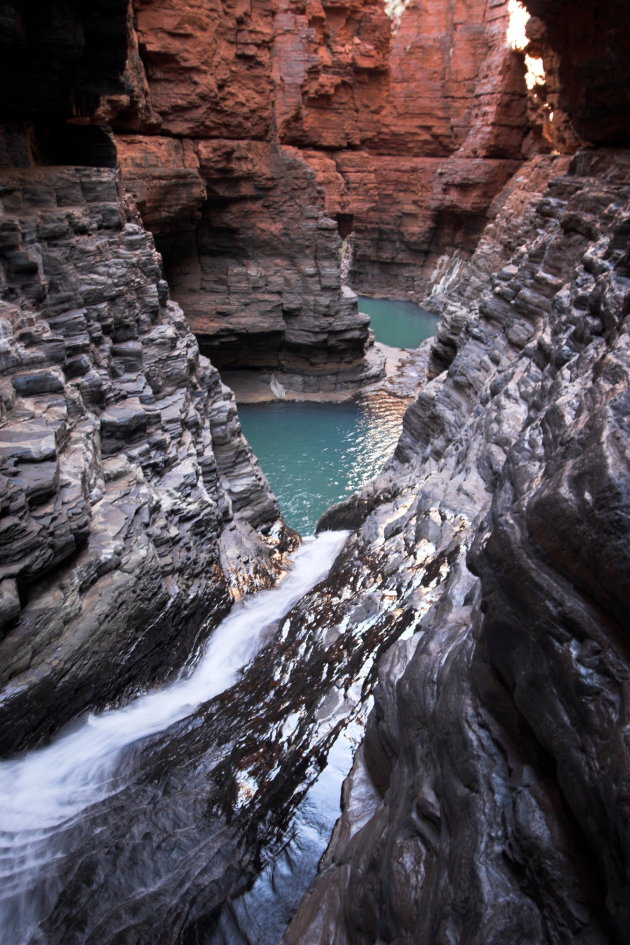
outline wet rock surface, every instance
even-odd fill
[[[70,818],[58,829],[46,854],[54,856],[30,895],[45,917],[29,942],[154,942],[157,935],[168,941],[212,941],[224,903],[243,890],[260,867],[260,851],[277,849],[284,841],[283,831],[341,729],[361,711],[371,691],[378,656],[392,639],[407,631],[407,620],[400,621],[395,595],[383,580],[385,562],[379,553],[372,555],[359,573],[353,555],[342,550],[326,582],[305,597],[287,617],[268,629],[268,641],[235,685],[159,735],[142,740],[128,750],[119,764],[112,798],[89,806],[80,819]]]
[[[520,942],[624,942],[628,881],[626,825],[628,752],[624,742],[627,663],[625,620],[628,541],[628,282],[617,234],[626,226],[630,180],[625,152],[606,155],[578,155],[565,175],[551,181],[535,212],[537,234],[471,307],[449,368],[429,383],[408,412],[394,462],[362,497],[363,506],[378,503],[357,532],[356,550],[381,547],[389,563],[401,614],[414,621],[414,636],[393,646],[380,663],[376,698],[363,749],[345,791],[345,809],[317,879],[284,938],[284,943],[499,942],[508,935]],[[367,777],[380,793],[366,822],[359,784]],[[585,234],[590,207],[598,205],[596,240]],[[419,588],[407,597],[403,588],[413,574]],[[589,174],[597,162],[602,178]]]
[[[470,298],[449,366],[430,381],[409,410],[395,459],[363,495],[328,513],[324,524],[357,526],[328,578],[289,614],[236,686],[129,753],[119,773],[122,790],[62,834],[59,878],[48,887],[52,910],[33,941],[68,943],[135,941],[211,941],[231,898],[243,890],[260,867],[259,850],[273,850],[340,727],[359,710],[379,679],[365,740],[344,790],[344,811],[317,879],[286,934],[286,943],[434,942],[438,940],[497,942],[509,934],[523,942],[622,942],[627,921],[624,828],[626,754],[624,745],[627,488],[628,290],[625,241],[630,183],[626,153],[581,154],[544,190],[540,161],[532,161],[512,200],[526,200],[516,252],[477,299]],[[52,490],[58,438],[42,436],[41,418],[2,442],[26,464],[43,466],[34,491]],[[108,438],[124,427],[133,445],[147,436],[136,396],[99,408]],[[137,338],[119,340],[118,364],[138,369]],[[2,585],[2,613],[15,614],[15,589],[10,577]],[[513,219],[514,202],[507,197],[494,222],[497,234]],[[192,480],[185,463],[174,475],[182,486]],[[111,458],[114,483],[128,461]],[[215,425],[214,451],[221,445],[221,422]],[[447,304],[464,309],[460,295]]]
[[[151,236],[138,225],[126,221],[116,171],[79,168],[0,171],[3,217],[1,328],[0,475],[2,479],[0,534],[2,595],[0,741],[5,752],[40,738],[87,707],[102,705],[179,667],[230,604],[233,595],[273,580],[276,558],[289,540],[279,523],[276,503],[241,433],[233,397],[199,349],[178,306],[169,301]]]

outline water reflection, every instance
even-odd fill
[[[239,412],[243,430],[277,497],[285,520],[302,534],[312,533],[318,519],[328,507],[363,487],[378,472],[394,450],[400,434],[406,401],[382,392],[362,398],[354,404],[277,402],[239,406]]]
[[[277,945],[294,915],[309,885],[316,873],[318,863],[326,849],[335,824],[340,815],[342,784],[352,765],[353,757],[363,737],[365,724],[372,702],[371,696],[336,739],[328,755],[326,766],[306,793],[295,814],[288,832],[285,845],[280,853],[272,857],[257,878],[250,890],[231,902],[221,911],[217,927],[202,941],[204,945]]]

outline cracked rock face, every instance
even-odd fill
[[[85,708],[102,705],[181,666],[237,594],[272,581],[287,538],[279,522],[277,505],[241,433],[233,397],[199,349],[178,306],[169,301],[151,236],[138,225],[126,222],[116,171],[83,168],[0,171],[4,215],[0,230],[0,365],[0,475],[2,483],[0,530],[0,683],[0,743],[5,752],[38,739]]]
[[[477,301],[468,300],[468,317],[455,340],[451,365],[430,382],[408,411],[395,459],[362,498],[363,522],[355,540],[357,570],[368,551],[383,550],[400,614],[413,627],[414,635],[392,646],[379,666],[379,683],[363,749],[344,789],[345,809],[316,880],[284,938],[285,945],[366,945],[375,941],[497,943],[501,941],[622,943],[628,930],[628,861],[627,634],[630,464],[628,455],[629,293],[625,234],[630,210],[630,168],[627,151],[577,155],[565,174],[552,180],[522,224],[525,242]],[[328,512],[326,525],[358,513],[355,499]],[[378,790],[365,811],[365,778]],[[515,193],[507,188],[504,211],[510,221]],[[533,161],[531,191],[541,163]],[[461,313],[461,297],[453,300],[453,311]]]

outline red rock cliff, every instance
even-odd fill
[[[334,386],[360,383],[375,372],[363,360],[368,334],[367,319],[358,314],[355,299],[342,291],[339,269],[339,237],[336,222],[326,214],[321,186],[299,151],[276,134],[276,101],[280,102],[284,82],[282,11],[273,3],[191,3],[184,8],[178,0],[161,0],[151,3],[136,2],[127,73],[132,91],[128,97],[107,102],[102,112],[114,121],[120,163],[145,221],[156,235],[175,296],[185,307],[191,323],[205,349],[220,366],[253,366],[283,373],[294,386]]]
[[[340,288],[339,265],[340,237],[353,233],[353,287],[377,293],[425,295],[452,255],[472,253],[492,199],[517,168],[528,123],[522,57],[506,47],[507,7],[505,0],[461,0],[438,8],[424,0],[413,1],[393,20],[386,16],[382,0],[337,0],[333,3],[268,0],[228,3],[135,0],[127,70],[129,94],[108,100],[101,112],[115,127],[119,160],[145,221],[156,235],[175,295],[218,363],[258,366],[291,374],[321,375],[325,361],[337,372],[358,374],[368,329]]]

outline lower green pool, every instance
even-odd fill
[[[238,406],[243,431],[260,463],[279,502],[285,521],[304,536],[313,533],[317,520],[328,507],[359,489],[376,474],[393,451],[399,437],[406,403],[398,398],[382,393],[362,398],[358,403],[299,403],[283,401]]]

